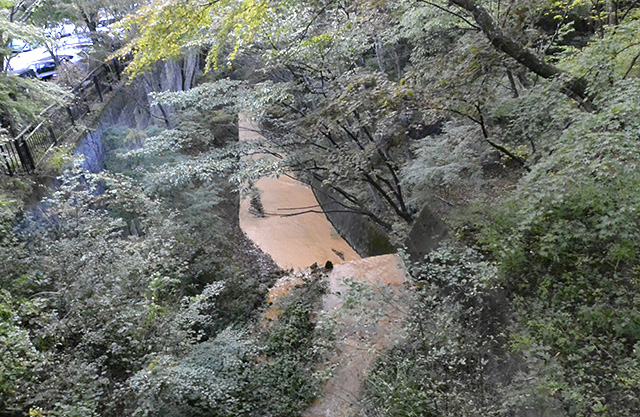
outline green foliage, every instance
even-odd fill
[[[514,150],[526,161],[534,163],[548,154],[556,145],[558,139],[569,125],[580,116],[578,111],[559,93],[555,91],[553,84],[545,87],[526,92],[517,97],[507,97],[496,103],[491,110],[490,114],[494,129],[492,133],[503,144]]]
[[[10,54],[8,43],[14,39],[20,39],[28,42],[43,41],[43,36],[40,30],[36,27],[30,24],[25,24],[24,21],[18,20],[13,18],[11,10],[13,4],[9,3],[10,4],[0,4],[0,20],[3,29],[0,35],[0,41],[2,41],[2,55],[5,57]]]
[[[30,321],[37,317],[40,309],[38,305],[23,299],[15,299],[10,292],[3,289],[0,293],[0,400],[5,406],[10,406],[23,396],[22,391],[27,382],[35,377],[36,368],[44,361],[43,355],[37,350],[29,336],[28,330],[23,327],[23,320]]]
[[[513,296],[515,324],[509,330],[511,351],[522,356],[527,366],[517,375],[515,384],[521,395],[530,399],[529,407],[541,398],[556,398],[556,407],[560,407],[569,415],[583,415],[597,412],[606,415],[625,415],[637,408],[638,386],[632,376],[637,368],[636,353],[638,338],[635,314],[639,307],[635,293],[638,258],[638,189],[640,178],[637,174],[639,159],[635,144],[638,125],[635,115],[639,104],[634,92],[638,90],[637,79],[620,82],[597,103],[602,108],[598,114],[584,114],[565,131],[552,148],[553,153],[539,162],[521,182],[513,196],[491,207],[486,219],[476,219],[475,234],[482,248],[495,256],[500,265],[500,280]],[[535,366],[539,361],[548,365]]]
[[[319,190],[323,187],[339,197],[341,210],[361,214],[405,238],[419,209],[439,196],[446,215],[456,206],[480,195],[474,206],[451,217],[458,240],[412,266],[415,288],[403,344],[382,355],[368,377],[362,412],[369,415],[521,415],[614,416],[635,415],[640,407],[638,269],[640,160],[637,149],[640,101],[637,4],[554,1],[476,2],[492,15],[504,36],[564,70],[564,76],[549,80],[536,77],[477,28],[474,16],[448,3],[403,1],[269,2],[260,0],[170,1],[145,4],[123,23],[131,42],[118,54],[135,53],[128,71],[137,76],[157,61],[176,58],[186,51],[205,53],[208,68],[238,63],[233,76],[247,78],[247,83],[227,79],[204,83],[188,92],[154,94],[155,103],[176,111],[164,121],[174,129],[112,130],[107,139],[119,149],[109,156],[108,167],[126,175],[91,175],[72,168],[35,222],[27,222],[14,234],[15,203],[0,198],[1,265],[0,330],[0,400],[21,411],[57,415],[299,415],[318,391],[329,338],[315,315],[323,289],[316,280],[297,289],[281,303],[282,318],[265,328],[253,324],[273,274],[250,262],[235,220],[237,199],[228,180],[237,185],[266,174],[293,173]],[[5,76],[0,79],[1,126],[16,130],[62,93],[44,84]],[[245,145],[235,143],[237,110],[253,111],[267,140]],[[584,82],[588,106],[580,107],[566,96],[566,78]],[[0,47],[25,27],[1,24]],[[241,160],[252,152],[271,155],[258,161]],[[75,0],[74,7],[90,10],[88,3]]]
[[[389,229],[394,221],[409,222],[412,218],[414,209],[407,204],[398,176],[399,166],[406,156],[407,125],[420,103],[410,85],[392,81],[386,76],[367,69],[357,69],[335,76],[330,85],[323,86],[323,81],[316,83],[301,75],[299,82],[281,83],[275,87],[270,81],[257,86],[256,98],[251,100],[255,112],[270,130],[266,135],[270,145],[285,156],[277,168],[289,168],[300,178],[315,187],[323,185],[346,198],[342,206],[347,210],[363,214]],[[317,104],[316,91],[325,97]],[[310,84],[304,85],[301,80],[307,80]]]
[[[363,406],[366,415],[376,416],[389,415],[404,415],[411,416],[498,415],[500,395],[489,375],[495,367],[495,355],[499,348],[498,333],[500,318],[500,290],[496,282],[496,266],[486,260],[475,250],[444,247],[429,255],[426,263],[416,264],[412,272],[416,287],[406,325],[407,336],[403,344],[380,356],[365,383]]]
[[[607,95],[609,89],[614,88],[614,84],[617,80],[626,79],[631,76],[638,77],[638,67],[635,65],[640,54],[640,47],[637,42],[640,28],[640,20],[635,12],[630,18],[618,25],[607,27],[602,36],[591,41],[586,47],[579,50],[575,49],[570,49],[565,53],[566,59],[561,61],[564,66],[588,81],[590,94],[594,96]]]
[[[477,129],[467,124],[458,124],[451,122],[444,126],[444,132],[418,140],[411,145],[415,154],[402,169],[401,175],[409,196],[409,201],[417,207],[429,200],[434,192],[441,194],[448,199],[455,189],[467,189],[481,183],[484,178],[482,171],[482,163],[491,160],[491,155],[486,148],[478,145],[479,140]]]
[[[515,98],[498,109],[495,128],[521,142],[530,139],[539,147],[530,172],[519,181],[515,190],[496,202],[484,201],[460,220],[457,235],[495,260],[495,266],[461,255],[461,249],[444,249],[432,254],[414,271],[418,297],[413,304],[417,311],[409,322],[409,338],[404,346],[381,357],[367,384],[366,410],[369,415],[464,415],[471,414],[502,415],[531,412],[558,415],[630,415],[638,408],[637,351],[638,346],[636,280],[638,264],[638,155],[635,144],[637,132],[637,79],[617,81],[597,99],[598,113],[579,113],[554,100],[526,106],[536,96]],[[540,105],[559,111],[555,114],[539,109]]]
[[[15,204],[15,200],[10,199],[6,198],[3,194],[0,194],[0,234],[1,238],[0,243],[4,244],[8,243],[7,240],[9,239],[12,232],[14,220],[14,211],[13,207]]]
[[[179,57],[185,49],[192,48],[208,47],[209,51],[206,58],[207,68],[218,68],[220,58],[229,42],[232,44],[232,51],[225,53],[225,63],[229,65],[245,45],[253,40],[267,14],[269,3],[262,0],[224,0],[212,2],[193,2],[173,1],[160,4],[153,3],[142,7],[123,21],[123,27],[133,34],[128,44],[118,52],[119,57],[135,51],[134,61],[128,66],[127,71],[135,76],[140,75],[155,62]]]
[[[164,355],[154,358],[147,368],[141,371],[130,380],[131,387],[137,394],[139,404],[133,415],[160,416],[179,416],[220,415],[242,415],[249,406],[241,402],[238,395],[244,391],[247,383],[242,377],[248,364],[247,358],[255,354],[256,348],[253,342],[244,332],[229,328],[216,335],[215,339],[194,346],[187,355],[179,359]]]
[[[222,79],[217,81],[200,84],[189,90],[177,92],[162,92],[152,93],[153,104],[164,104],[174,106],[179,109],[195,109],[201,112],[210,112],[231,107],[237,100],[237,89],[241,82],[228,79]]]
[[[238,137],[237,116],[232,111],[237,100],[237,91],[238,83],[228,79],[222,79],[217,81],[203,84],[189,91],[177,92],[163,92],[154,94],[154,104],[169,105],[177,111],[171,115],[171,122],[177,127],[169,129],[153,127],[144,132],[131,131],[127,133],[114,131],[110,133],[109,139],[121,149],[110,160],[110,166],[119,167],[136,176],[142,178],[156,189],[170,189],[179,185],[208,183],[220,179],[222,175],[237,172],[245,162],[238,159],[252,150],[252,146],[241,145],[237,144]],[[137,165],[144,161],[144,172]],[[232,181],[240,184],[241,179]]]
[[[231,324],[250,322],[270,280],[269,264],[261,264],[265,271],[252,264],[256,259],[234,252],[243,241],[237,237],[235,223],[222,220],[220,216],[237,210],[237,198],[228,199],[223,185],[193,186],[160,197],[143,188],[136,180],[121,174],[89,174],[74,166],[59,179],[61,184],[31,220],[24,221],[14,238],[12,232],[14,212],[3,198],[3,226],[8,235],[0,248],[2,298],[1,302],[2,374],[0,397],[6,409],[27,410],[40,407],[49,415],[123,415],[137,408],[137,392],[129,379],[146,367],[152,357],[168,355],[184,358],[196,343],[215,339],[220,331]],[[129,147],[132,134],[127,132],[118,139],[114,131],[111,141]],[[153,161],[139,159],[140,168]]]
[[[0,72],[0,127],[10,129],[9,132],[3,132],[4,129],[0,130],[0,140],[5,139],[5,133],[9,133],[7,136],[17,135],[21,129],[30,123],[36,120],[39,113],[50,105],[55,104],[62,104],[68,97],[68,93],[54,84],[41,81],[17,77]]]
[[[41,81],[21,78],[9,75],[6,68],[12,57],[10,45],[13,40],[18,39],[31,43],[44,42],[46,38],[42,35],[42,30],[29,20],[32,13],[37,7],[37,2],[27,2],[16,4],[12,2],[3,2],[0,7],[0,142],[5,140],[5,136],[10,137],[17,135],[27,125],[37,120],[37,115],[49,105],[63,103],[68,97],[68,93],[54,84]]]
[[[314,279],[285,297],[279,306],[283,311],[282,316],[267,328],[257,327],[254,336],[245,330],[226,328],[218,333],[211,339],[191,347],[185,355],[175,356],[164,355],[155,357],[147,367],[128,381],[137,394],[137,408],[134,415],[169,416],[234,415],[297,416],[307,406],[317,393],[320,374],[315,371],[319,362],[325,359],[327,330],[317,326],[312,317],[324,290],[319,279]],[[197,296],[195,308],[201,308],[202,296]],[[195,306],[192,302],[186,311],[191,311]]]
[[[299,416],[318,394],[325,375],[321,367],[328,358],[331,344],[332,332],[327,323],[321,322],[315,316],[322,303],[322,296],[326,289],[319,272],[301,286],[296,287],[288,294],[278,300],[278,308],[283,314],[271,325],[266,333],[259,363],[248,376],[249,385],[245,395],[250,394],[246,401],[253,403],[256,411],[273,416]]]

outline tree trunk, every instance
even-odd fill
[[[560,69],[548,63],[539,57],[530,50],[512,39],[506,36],[498,24],[488,12],[486,9],[479,5],[473,0],[450,0],[451,3],[471,13],[475,21],[492,45],[497,49],[505,53],[536,74],[546,79],[551,79],[561,74]],[[573,79],[564,84],[563,88],[563,92],[571,98],[576,100],[587,110],[591,111],[592,107],[586,96],[586,84],[584,80],[580,79]]]
[[[81,9],[81,14],[84,21],[89,31],[90,37],[95,46],[97,45],[99,40],[99,35],[97,31],[97,20],[96,22],[97,15],[94,13],[88,13],[83,9]]]

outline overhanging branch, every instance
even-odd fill
[[[471,13],[476,23],[494,47],[503,52],[536,74],[546,79],[556,78],[563,73],[560,69],[540,58],[532,51],[505,35],[501,28],[485,8],[476,3],[474,0],[450,0],[451,3]],[[583,79],[575,78],[563,84],[562,92],[579,103],[586,111],[593,111],[593,106],[588,99],[586,93],[586,83]]]

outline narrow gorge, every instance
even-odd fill
[[[295,286],[305,284],[300,275],[313,264],[317,267],[329,266],[326,277],[328,292],[323,299],[322,312],[341,321],[338,325],[336,352],[331,360],[332,372],[321,395],[303,415],[307,417],[322,417],[356,415],[358,404],[362,396],[361,387],[369,367],[376,354],[391,346],[393,334],[398,332],[402,314],[377,300],[368,303],[367,307],[379,315],[382,308],[387,315],[368,326],[345,313],[339,311],[349,290],[346,280],[353,280],[367,284],[380,290],[386,286],[393,287],[395,291],[401,291],[406,278],[402,261],[394,254],[362,258],[343,240],[323,213],[310,187],[287,174],[277,178],[273,177],[259,179],[253,186],[255,195],[246,197],[241,201],[239,214],[241,230],[282,268],[292,272],[278,280],[269,291],[269,301],[277,306],[278,298],[284,296]],[[239,141],[250,141],[258,138],[260,129],[251,119],[251,115],[244,113],[239,116]],[[259,198],[261,211],[252,210],[252,202]]]

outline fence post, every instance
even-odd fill
[[[98,79],[97,76],[93,76],[93,81],[99,96],[101,102],[103,102],[103,98],[100,84]]]
[[[4,149],[8,146],[8,144],[6,145],[0,145],[0,152],[1,152],[6,155],[3,155],[3,159],[7,169],[7,172],[9,176],[13,176],[13,169],[12,171],[10,160],[8,156],[8,150]]]
[[[66,107],[68,115],[69,115],[72,125],[75,126],[75,121],[73,115],[72,108],[70,107]]]
[[[113,61],[116,74],[118,80],[120,81],[121,79],[121,70],[119,62],[117,58],[114,58]]]
[[[24,170],[27,172],[32,172],[35,168],[35,164],[33,158],[26,142],[21,138],[13,141],[18,152],[18,155]]]
[[[48,126],[48,130],[53,144],[56,145],[57,145],[57,138],[53,129],[51,126]]]

